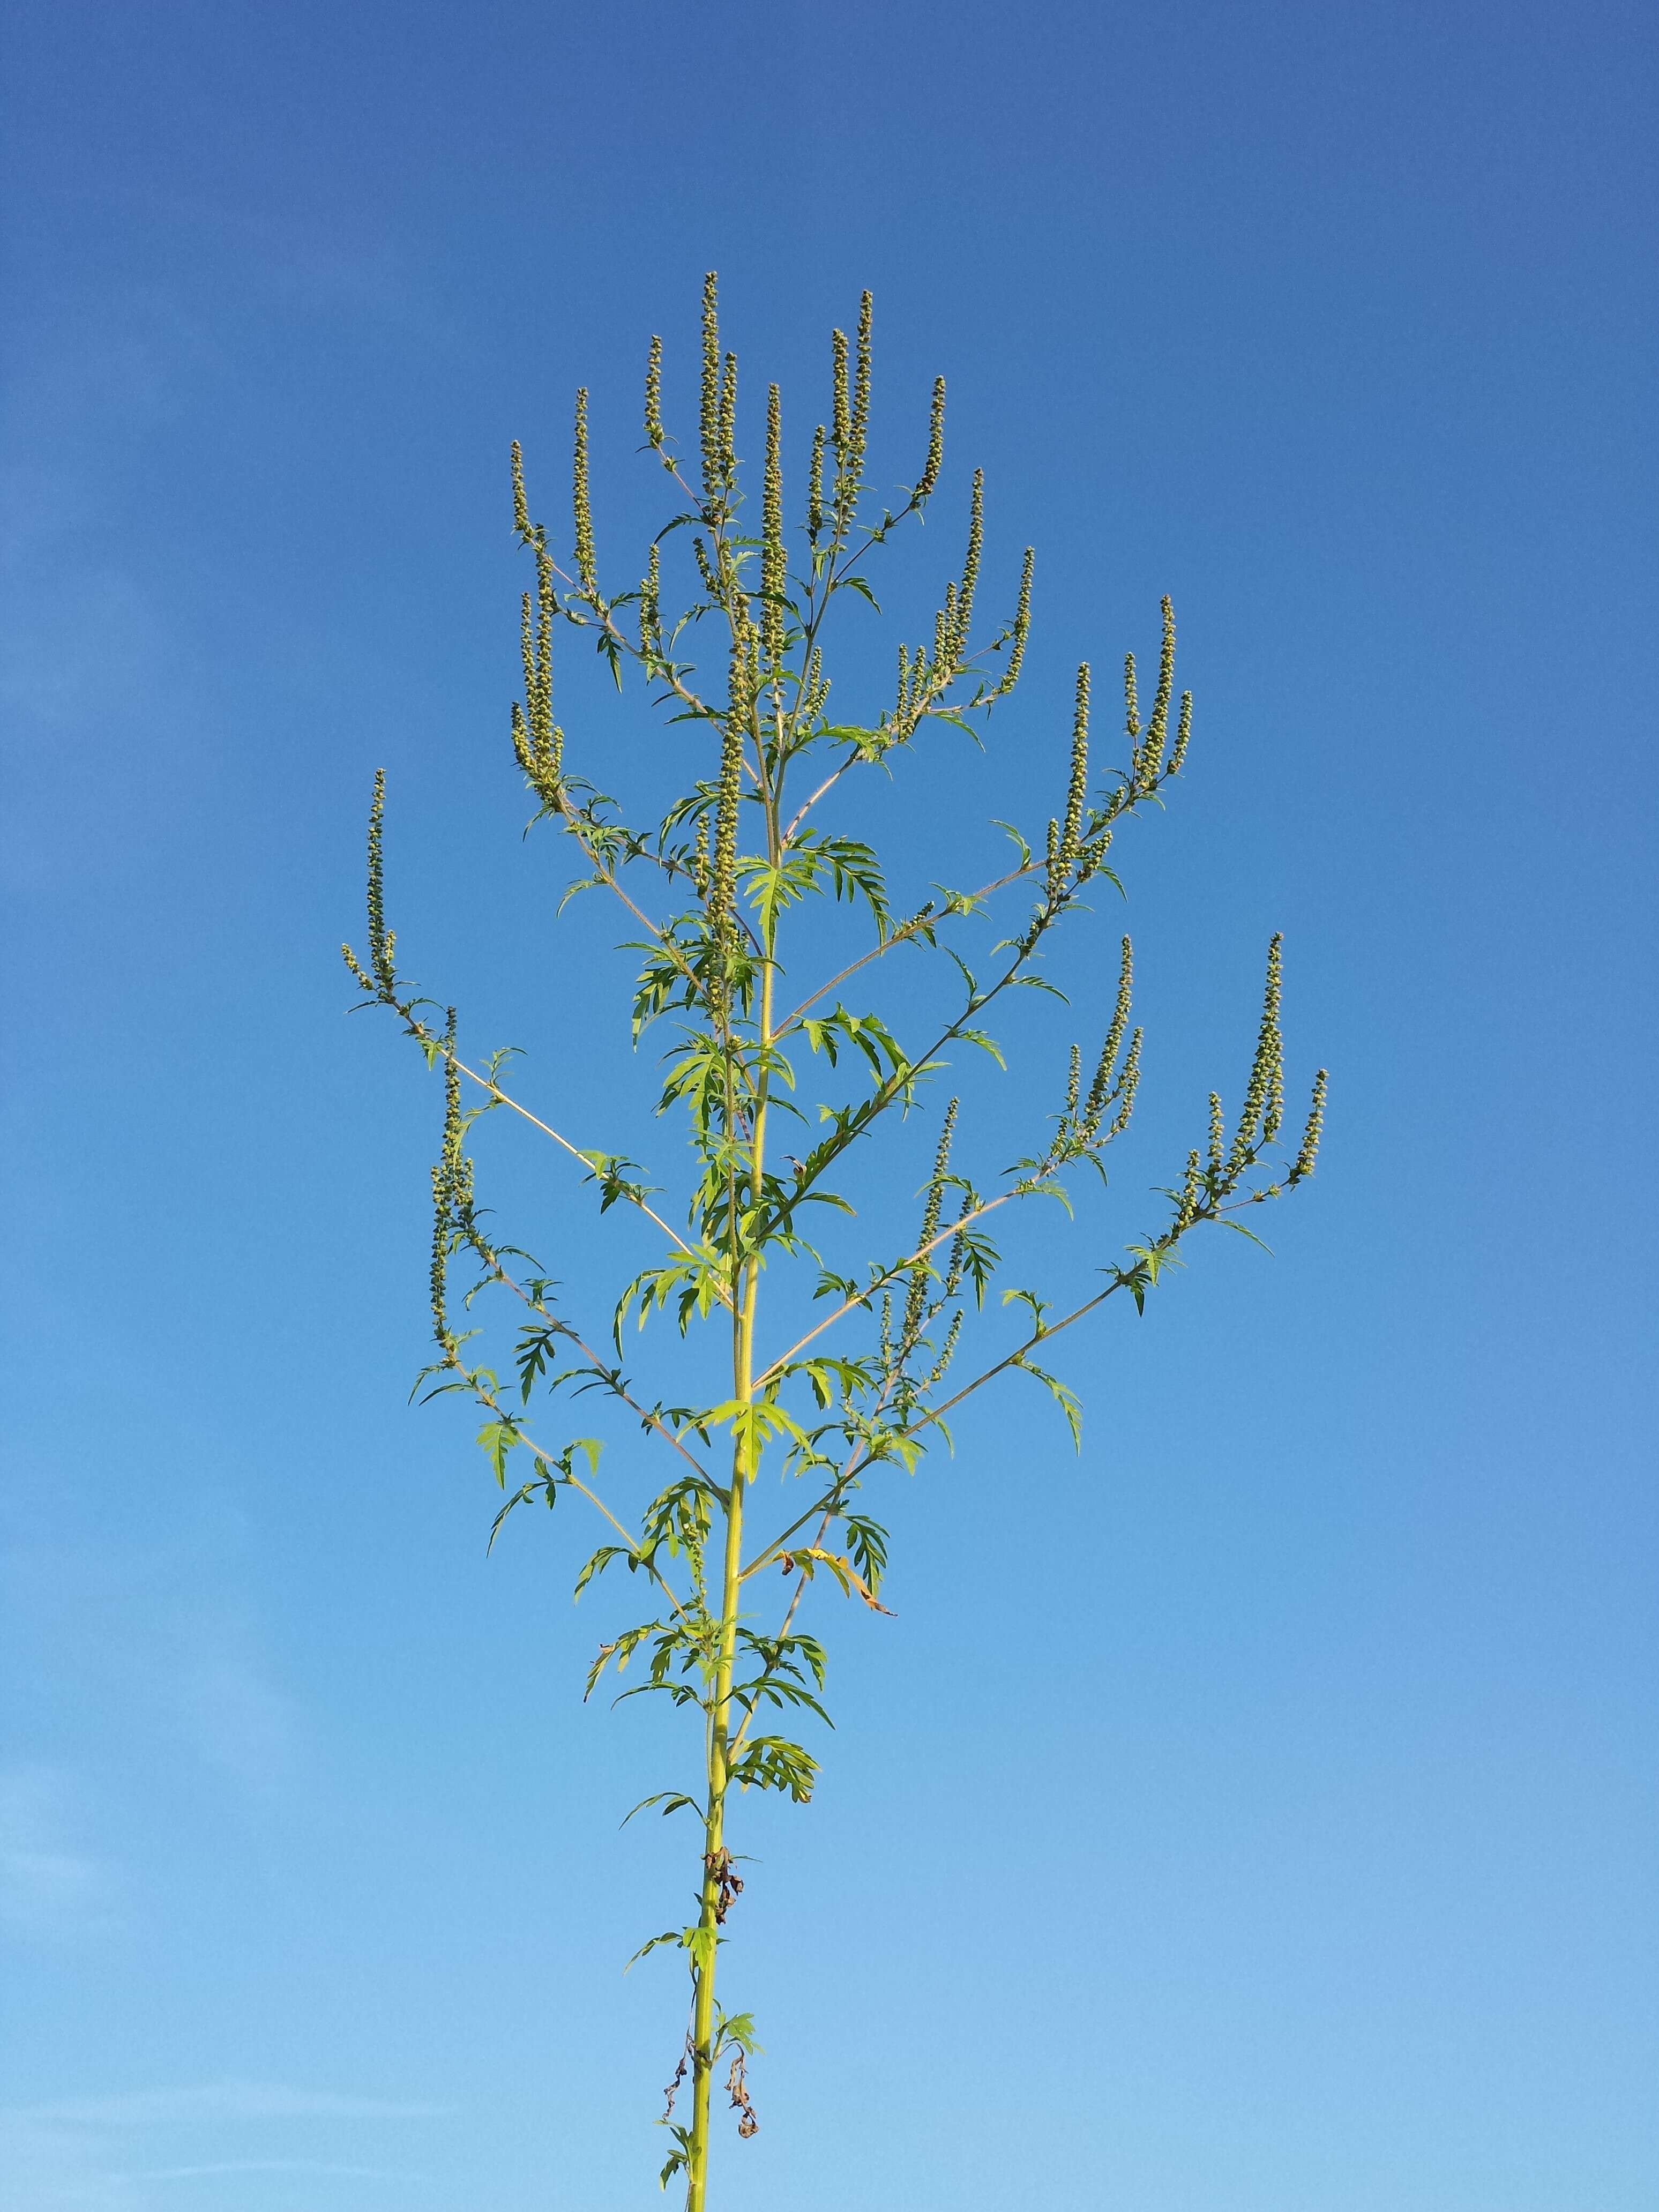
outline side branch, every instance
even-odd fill
[[[1041,864],[1033,859],[974,891],[942,906],[929,904],[811,994],[787,1015],[775,1034],[778,1041],[787,1036],[812,1006],[860,971],[897,946],[912,940],[952,914],[973,910],[1001,890],[1036,872]]]
[[[592,1171],[593,1157],[506,1092],[494,1079],[471,1067],[454,1054],[445,1054],[459,1072],[487,1091],[496,1103],[505,1106],[553,1139],[564,1151]],[[692,1259],[702,1258],[642,1196],[624,1187],[619,1193],[661,1230],[678,1250]]]

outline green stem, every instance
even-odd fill
[[[714,2063],[714,1996],[719,1911],[723,1864],[725,1798],[729,1778],[728,1748],[738,1607],[741,1589],[741,1549],[744,1491],[749,1473],[747,1445],[740,1443],[736,1451],[727,1510],[719,1656],[708,1741],[708,1791],[704,1833],[705,1847],[699,1925],[704,1949],[695,1967],[692,2036],[693,2110],[688,2158],[687,2212],[705,2212],[712,2078]],[[738,1359],[742,1364],[744,1327],[738,1322]],[[752,1339],[752,1317],[746,1334]]]
[[[732,1759],[732,1685],[744,1575],[742,1549],[744,1494],[755,1474],[758,1451],[751,1430],[740,1433],[734,1452],[726,1526],[718,1652],[708,1729],[703,1871],[698,1920],[702,1954],[694,1960],[692,2033],[693,2107],[687,2160],[687,2212],[705,2212],[715,2031],[715,1986],[725,1844],[724,1813]],[[757,1219],[763,1190],[774,1006],[775,923],[768,924],[763,953],[758,1035],[761,1070],[757,1084],[749,1167],[750,1208]],[[744,1255],[733,1288],[733,1398],[744,1406],[753,1400],[754,1350],[760,1270],[757,1254]],[[762,782],[769,853],[777,859],[778,793]],[[741,1250],[733,1194],[733,1250]]]

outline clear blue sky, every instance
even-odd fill
[[[665,1775],[661,1738],[637,1717],[581,1708],[577,1682],[604,1609],[572,1613],[574,1526],[532,1522],[485,1562],[493,1500],[465,1422],[406,1408],[424,1351],[425,1167],[434,1097],[393,1037],[356,1018],[335,948],[359,927],[362,817],[378,763],[393,785],[393,915],[421,978],[459,997],[479,1038],[532,1048],[527,1083],[594,1124],[637,1115],[598,912],[550,919],[503,747],[520,581],[503,456],[520,436],[551,501],[574,386],[593,386],[601,536],[635,559],[647,517],[630,457],[648,334],[683,391],[703,270],[716,265],[750,380],[817,407],[824,331],[875,288],[880,461],[904,474],[928,379],[954,395],[948,502],[981,460],[994,562],[1041,549],[1038,624],[1023,699],[983,768],[941,753],[896,818],[926,860],[1057,771],[1075,660],[1154,643],[1158,594],[1174,593],[1199,703],[1192,774],[1169,816],[1124,840],[1144,1011],[1152,1026],[1141,1143],[1091,1233],[1115,1252],[1248,1046],[1261,944],[1286,931],[1296,1067],[1334,1072],[1327,1153],[1316,1185],[1243,1244],[1202,1252],[1144,1322],[1115,1316],[1069,1351],[1089,1411],[1081,1458],[1017,1389],[896,1498],[897,1620],[836,1619],[836,1735],[806,1815],[757,1814],[733,1990],[763,2030],[753,2144],[722,2143],[730,2212],[1647,2212],[1657,2194],[1653,1413],[1654,57],[1649,10],[1620,3],[238,5],[16,0],[6,30],[4,2212],[602,2212],[656,2202],[652,2128],[680,2016],[676,1975],[620,1964],[685,1885],[683,1838],[617,1833],[620,1811]],[[598,1263],[584,1203],[542,1164],[501,1154],[543,1240],[571,1270]],[[565,720],[624,774],[633,710],[570,661]]]

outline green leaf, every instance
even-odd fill
[[[685,1793],[678,1791],[663,1791],[648,1796],[632,1808],[619,1825],[624,1827],[637,1813],[660,1805],[663,1818],[681,1808],[688,1808],[696,1812],[702,1810],[696,1800]]]
[[[665,2191],[669,2182],[678,2172],[689,2169],[691,2137],[689,2130],[677,2124],[661,2122],[669,2126],[677,2148],[671,2153],[659,2174],[659,2185]]]
[[[885,1613],[891,1610],[880,1604],[865,1578],[848,1558],[813,1544],[799,1548],[792,1547],[787,1555],[805,1578],[811,1579],[816,1565],[821,1565],[830,1573],[846,1595],[858,1594],[870,1608]]]
[[[801,1747],[775,1736],[754,1737],[732,1769],[730,1778],[745,1790],[752,1787],[786,1793],[797,1804],[810,1802],[817,1771],[817,1762]]]
[[[753,2014],[748,2012],[728,2015],[717,2008],[716,2030],[714,2039],[714,2054],[717,2058],[725,2050],[734,2046],[739,2048],[748,2056],[763,2055],[763,2047],[757,2042]]]
[[[616,1558],[633,1558],[631,1547],[611,1544],[600,1547],[592,1554],[580,1571],[572,1595],[578,1598],[590,1581],[597,1575],[603,1572]]]
[[[1272,1248],[1257,1234],[1238,1219],[1224,1217],[1222,1224],[1245,1237],[1267,1253],[1269,1256],[1273,1256]]]
[[[1075,1393],[1066,1385],[1022,1354],[1012,1363],[1018,1369],[1032,1376],[1045,1386],[1060,1406],[1067,1421],[1075,1449],[1081,1450],[1081,1407]]]
[[[476,1441],[490,1460],[499,1486],[505,1488],[507,1456],[521,1440],[513,1423],[508,1419],[498,1419],[487,1423],[479,1431]]]
[[[623,1969],[624,1973],[629,1971],[632,1966],[659,1947],[668,1944],[679,1945],[683,1940],[683,1931],[671,1929],[654,1936],[641,1946],[627,1962]]]
[[[1000,1068],[1006,1068],[1006,1063],[998,1043],[987,1033],[976,1029],[963,1027],[956,1030],[955,1034],[961,1041],[975,1046],[988,1053]]]
[[[688,2166],[689,2134],[685,2136],[685,2148],[678,2148],[671,2153],[659,2172],[659,2187],[665,2193],[670,2180],[682,2169]]]
[[[842,1516],[842,1524],[847,1533],[848,1553],[872,1594],[878,1591],[886,1570],[888,1535],[886,1529],[866,1516],[848,1513]]]

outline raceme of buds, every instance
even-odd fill
[[[647,440],[653,448],[660,449],[665,442],[660,400],[662,343],[659,336],[653,335],[650,342],[645,386],[644,426]]]
[[[522,452],[519,441],[515,439],[511,445],[511,471],[515,530],[521,541],[529,543],[533,536],[524,481]]]
[[[640,647],[641,660],[648,665],[661,655],[660,555],[659,547],[654,542],[649,550],[647,572],[640,587]]]
[[[1006,634],[1009,648],[1008,660],[1000,682],[988,696],[988,703],[1006,696],[1017,685],[1021,672],[1030,629],[1031,591],[1034,567],[1034,548],[1025,548],[1015,615]]]
[[[933,1173],[927,1189],[921,1226],[916,1246],[919,1256],[913,1267],[905,1308],[901,1343],[906,1353],[915,1343],[922,1323],[932,1269],[927,1250],[937,1233],[959,1100],[953,1098],[947,1108],[939,1139]]]
[[[1133,950],[1131,939],[1126,934],[1121,944],[1120,974],[1115,1007],[1081,1116],[1085,1141],[1092,1141],[1107,1103],[1114,1094],[1113,1081],[1133,1001]]]
[[[1282,1040],[1279,1026],[1279,1009],[1282,985],[1282,936],[1276,933],[1270,941],[1263,1006],[1257,1044],[1228,1164],[1229,1175],[1237,1175],[1254,1155],[1261,1138],[1276,1133],[1263,1128],[1273,1097],[1281,1086]]]
[[[1169,763],[1168,774],[1172,776],[1179,775],[1184,763],[1191,733],[1193,695],[1188,691],[1182,695],[1176,742]]]
[[[1328,1084],[1328,1071],[1321,1068],[1316,1075],[1310,1109],[1297,1156],[1287,1178],[1288,1182],[1294,1183],[1310,1176],[1314,1172],[1323,1125]]]
[[[787,553],[784,540],[781,450],[781,398],[778,386],[769,386],[764,470],[762,544],[762,640],[767,666],[775,672],[782,662],[786,629],[784,597],[787,585]]]
[[[369,963],[375,986],[383,995],[390,998],[395,992],[395,933],[386,927],[385,906],[383,836],[386,777],[384,769],[375,770],[368,838],[368,911]]]
[[[963,659],[970,629],[983,544],[983,470],[975,472],[970,496],[969,526],[961,584],[953,591],[947,584],[947,607],[950,611],[950,650],[953,664]]]
[[[1162,601],[1163,632],[1158,682],[1145,738],[1136,765],[1136,787],[1146,793],[1153,790],[1159,778],[1167,737],[1169,712],[1173,693],[1176,637],[1172,601],[1166,596]]]
[[[922,1383],[922,1392],[931,1391],[942,1381],[953,1359],[964,1319],[963,1310],[958,1308],[952,1315],[939,1358]]]
[[[1200,1155],[1195,1148],[1188,1156],[1182,1187],[1172,1225],[1176,1235],[1182,1234],[1197,1218],[1200,1205],[1201,1189]]]
[[[429,1278],[434,1337],[447,1350],[452,1340],[447,1316],[447,1262],[453,1246],[456,1203],[463,1170],[464,1142],[459,1074],[455,1054],[457,1013],[450,1007],[442,1041],[445,1108],[440,1156],[431,1170],[434,1206],[434,1224]]]
[[[510,720],[514,752],[522,771],[545,806],[556,807],[559,799],[562,736],[552,717],[552,628],[556,603],[550,558],[538,533],[532,535],[537,568],[537,600],[533,625],[531,597],[526,592],[521,599],[520,642],[525,685],[524,711],[514,705]]]
[[[723,358],[719,407],[720,468],[722,490],[729,491],[735,483],[737,470],[735,445],[738,369],[736,355],[728,350]]]
[[[901,641],[897,649],[898,671],[894,720],[896,726],[902,729],[908,714],[912,691],[912,682],[909,653],[907,644]]]
[[[845,469],[845,460],[851,441],[851,410],[848,376],[848,343],[845,333],[837,328],[832,333],[832,416],[830,439],[837,458],[837,501],[839,505],[840,478]]]
[[[1118,1112],[1108,1132],[1109,1139],[1119,1136],[1127,1129],[1132,1116],[1138,1089],[1143,1031],[1138,1028],[1132,1036],[1116,1088],[1116,1094],[1120,1101]]]
[[[809,727],[821,711],[830,694],[830,680],[824,672],[821,649],[814,647],[808,663],[800,711],[800,720]]]
[[[744,629],[734,629],[729,661],[728,703],[724,724],[709,903],[718,939],[723,945],[729,944],[735,898],[738,818],[742,790],[744,751],[752,705],[750,637]]]
[[[866,292],[861,299],[855,358],[849,371],[849,344],[844,331],[832,331],[832,409],[830,441],[835,454],[835,472],[830,500],[833,520],[833,540],[838,544],[845,540],[855,520],[867,435],[871,379],[872,296]]]
[[[720,351],[718,312],[718,288],[716,273],[710,270],[705,278],[702,306],[702,363],[699,418],[704,499],[712,506],[722,489],[722,456],[720,442]]]
[[[914,501],[920,503],[930,497],[937,485],[943,462],[945,396],[945,380],[942,377],[935,380],[931,408],[928,448],[923,471],[912,495]]]
[[[691,868],[694,884],[700,896],[707,897],[710,884],[709,817],[705,810],[699,814]]]
[[[599,598],[589,488],[587,416],[588,392],[586,387],[578,390],[575,406],[573,491],[575,556],[578,574],[584,594],[592,600]]]
[[[1078,860],[1087,787],[1089,744],[1090,669],[1087,662],[1081,664],[1077,675],[1070,775],[1060,844],[1060,863],[1062,874],[1070,874]]]
[[[826,432],[823,425],[819,424],[814,429],[809,466],[806,523],[809,538],[815,540],[822,531],[824,520],[823,478]]]
[[[856,344],[856,360],[851,433],[854,454],[861,461],[867,441],[872,391],[873,294],[867,289],[862,292]]]
[[[968,1254],[967,1235],[965,1231],[959,1231],[951,1243],[942,1294],[947,1298],[956,1296],[964,1275]],[[958,1218],[966,1216],[972,1211],[973,1200],[970,1194],[964,1192]]]

